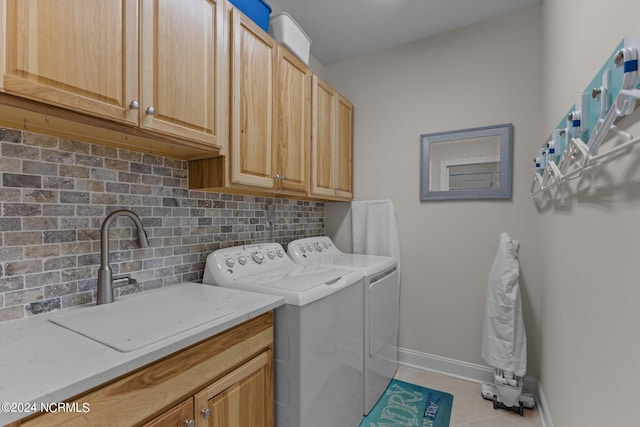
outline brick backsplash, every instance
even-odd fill
[[[225,194],[189,190],[187,162],[158,156],[0,127],[0,322],[78,305],[94,303],[100,257],[100,227],[106,215],[115,209],[131,209],[141,218],[149,239],[149,248],[138,248],[133,223],[127,218],[119,218],[112,224],[110,232],[110,261],[114,274],[129,273],[139,283],[115,289],[116,296],[201,279],[207,254],[220,247],[274,240],[284,245],[297,238],[324,234],[325,207],[323,203],[275,198]],[[266,206],[271,203],[276,206],[277,221],[273,231],[265,228]]]

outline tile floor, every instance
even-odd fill
[[[454,396],[450,427],[543,427],[537,409],[525,409],[525,414],[521,417],[518,413],[502,410],[494,410],[492,402],[481,397],[481,384],[455,378],[448,376],[401,365],[396,374],[397,379],[430,388],[450,393]]]

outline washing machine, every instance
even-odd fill
[[[362,420],[363,406],[361,395],[364,381],[362,364],[363,350],[363,277],[361,273],[319,265],[302,265],[294,263],[279,243],[265,243],[226,248],[215,251],[207,257],[203,283],[280,296],[285,299],[285,303],[274,311],[275,423],[277,427],[335,427],[358,426]]]
[[[289,243],[287,247],[288,254],[295,262],[306,265],[319,265],[343,268],[363,274],[364,278],[363,294],[364,310],[363,364],[364,376],[363,392],[364,398],[364,415],[368,414],[379,399],[395,374],[398,366],[399,297],[399,275],[397,269],[397,259],[390,257],[342,253],[329,237],[321,236],[296,240]]]

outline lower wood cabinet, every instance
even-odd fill
[[[64,412],[37,414],[9,425],[13,427],[97,426],[190,427],[210,426],[239,427],[272,427],[274,423],[273,340],[273,313],[266,313],[208,339],[66,401],[70,403],[77,402],[79,408],[88,403],[90,410],[86,412]]]
[[[185,401],[145,424],[143,427],[194,427],[195,425],[193,405],[193,398],[190,398]]]
[[[273,425],[273,395],[271,386],[273,374],[272,363],[273,359],[271,351],[266,351],[250,361],[195,395],[196,421],[195,426],[224,427],[267,427]]]
[[[272,350],[267,350],[223,377],[201,391],[194,396],[179,404],[147,423],[142,427],[269,427],[273,426],[273,354]]]

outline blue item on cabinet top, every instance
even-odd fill
[[[268,31],[269,20],[272,9],[270,5],[263,0],[230,0],[231,3],[265,31]]]

